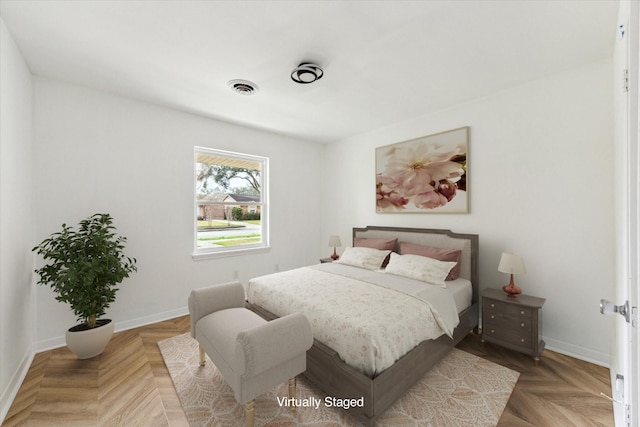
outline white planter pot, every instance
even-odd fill
[[[109,319],[101,319],[107,323],[92,329],[77,331],[72,331],[75,327],[67,330],[65,336],[67,347],[78,356],[79,359],[85,359],[97,356],[102,353],[109,342],[114,332],[114,328],[115,322]]]

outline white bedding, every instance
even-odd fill
[[[458,314],[460,313],[471,305],[472,301],[473,288],[470,280],[459,278],[451,281],[446,281],[446,285],[448,290],[452,293],[456,306]]]
[[[326,263],[250,279],[248,290],[248,299],[250,303],[258,305],[280,317],[295,312],[303,312],[309,319],[313,329],[314,338],[335,350],[346,363],[370,376],[374,376],[387,368],[422,341],[439,337],[444,333],[451,336],[458,323],[458,305],[463,305],[464,286],[461,282],[449,286],[445,289],[406,278],[336,263]],[[458,289],[456,299],[451,289]]]

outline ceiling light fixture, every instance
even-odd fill
[[[237,80],[232,80],[228,82],[228,86],[235,92],[242,95],[251,95],[257,92],[258,88],[256,84],[246,80],[242,80],[236,79]]]
[[[311,63],[302,63],[292,71],[291,76],[292,80],[300,84],[307,84],[312,83],[320,79],[324,74],[322,69],[318,65]]]

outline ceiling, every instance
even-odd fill
[[[118,1],[0,0],[0,14],[33,74],[58,79],[201,115],[324,143],[339,140],[453,106],[557,71],[612,57],[618,5],[616,0],[408,1]],[[317,62],[325,71],[322,79],[310,85],[295,84],[290,78],[291,70],[303,61]],[[233,79],[247,79],[257,84],[260,91],[250,96],[235,94],[226,84]]]

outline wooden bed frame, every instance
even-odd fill
[[[307,354],[307,369],[304,375],[327,395],[338,398],[357,398],[364,397],[364,406],[348,408],[349,413],[367,426],[373,426],[378,417],[388,408],[470,332],[478,327],[479,270],[478,263],[478,252],[479,240],[478,235],[455,233],[449,230],[369,226],[353,229],[353,237],[376,238],[398,238],[398,242],[407,242],[443,248],[453,248],[462,250],[460,277],[470,280],[473,288],[472,305],[460,314],[460,324],[454,329],[453,340],[445,334],[434,340],[425,340],[383,372],[372,378],[346,364],[335,351],[316,340]],[[259,306],[248,303],[249,308],[268,320],[278,317]]]

